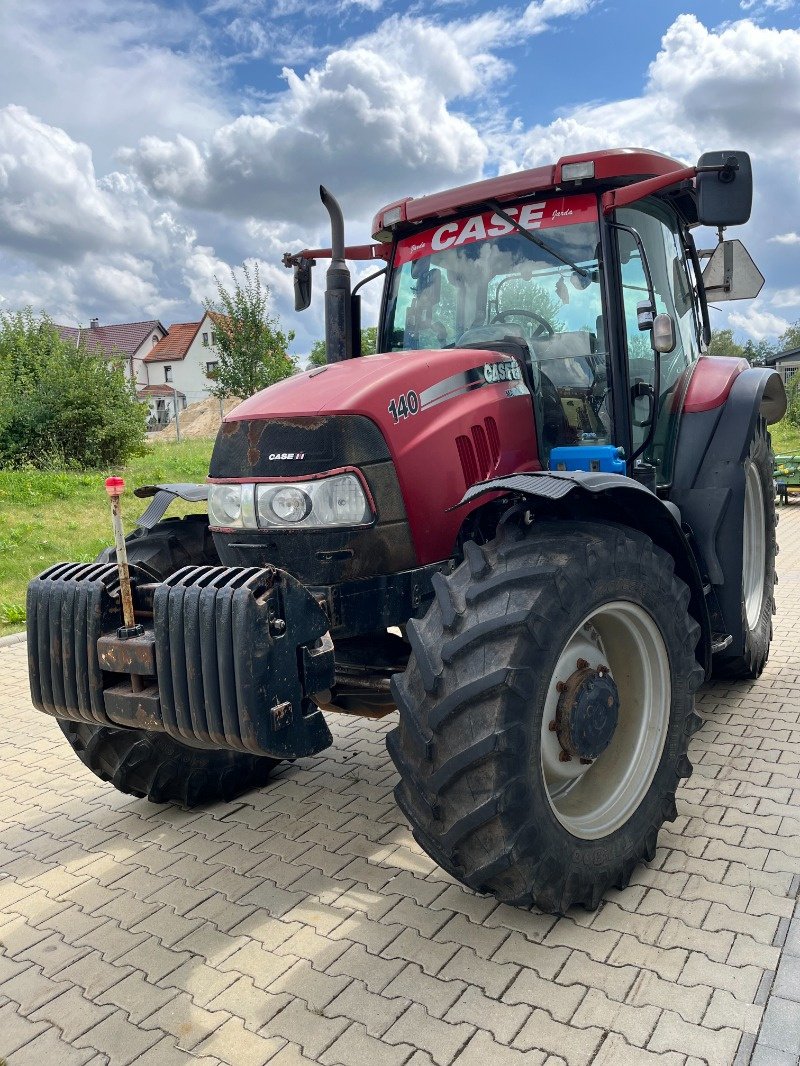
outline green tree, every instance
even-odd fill
[[[779,350],[783,351],[800,348],[800,320],[788,327],[779,339]]]
[[[746,358],[745,350],[744,346],[737,343],[734,338],[732,329],[722,329],[720,330],[712,330],[710,343],[708,347],[708,354],[712,356],[720,356]]]
[[[0,313],[0,467],[12,468],[28,464],[41,467],[65,466],[87,468],[120,464],[144,450],[144,436],[147,407],[137,401],[134,385],[126,379],[122,360],[111,360],[62,340],[47,317],[36,318],[29,309],[15,314]]]
[[[295,359],[288,353],[288,347],[295,335],[294,331],[282,332],[277,316],[269,314],[270,290],[261,280],[257,263],[251,270],[246,263],[242,266],[243,282],[231,270],[232,290],[227,290],[216,277],[217,299],[206,301],[206,309],[215,321],[217,336],[218,364],[213,373],[213,395],[220,397],[247,397],[293,374],[296,368]]]
[[[367,355],[375,354],[377,350],[377,326],[372,326],[361,329],[361,355]],[[326,349],[324,340],[317,340],[312,346],[309,358],[309,365],[315,367],[326,365],[327,361]]]
[[[309,365],[316,367],[326,365],[327,362],[326,349],[324,340],[318,340],[313,344],[309,358]]]

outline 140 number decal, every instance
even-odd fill
[[[396,399],[392,399],[388,405],[388,410],[392,417],[395,424],[405,419],[410,416],[416,415],[419,411],[419,399],[418,395],[415,391],[411,390]]]

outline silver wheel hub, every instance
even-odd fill
[[[745,495],[744,510],[742,588],[745,616],[748,628],[751,632],[757,628],[763,606],[766,559],[765,513],[763,491],[761,480],[757,467],[749,460],[745,468]]]
[[[612,834],[632,816],[648,791],[661,758],[670,717],[671,693],[669,665],[665,642],[653,617],[637,604],[619,600],[594,609],[577,627],[559,655],[548,689],[542,722],[540,756],[548,800],[556,817],[572,835],[586,839],[594,839]]]

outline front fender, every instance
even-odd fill
[[[709,676],[711,664],[712,632],[701,575],[690,543],[672,509],[643,485],[623,475],[600,472],[570,471],[550,471],[512,475],[473,485],[466,493],[458,506],[473,503],[483,495],[500,493],[530,500],[533,513],[576,520],[604,520],[618,522],[645,533],[673,558],[676,574],[690,589],[690,612],[701,626],[701,636],[695,656]]]

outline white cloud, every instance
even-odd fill
[[[770,299],[770,303],[777,308],[800,308],[800,287],[795,287],[777,290]]]
[[[124,192],[133,190],[130,180],[121,175],[110,177],[106,183],[96,180],[90,147],[73,140],[61,129],[46,125],[22,107],[10,105],[0,110],[0,223],[3,227],[5,244],[19,251],[45,255],[57,260],[73,261],[89,250],[118,249],[156,252],[157,241],[146,214]]]
[[[763,11],[767,10],[784,11],[789,9],[794,6],[795,0],[740,0],[740,8],[745,11]]]
[[[479,178],[487,153],[475,128],[463,118],[450,112],[443,91],[437,91],[411,68],[364,46],[332,52],[323,64],[302,77],[286,68],[287,91],[266,115],[242,115],[217,129],[203,147],[181,135],[171,140],[154,137],[143,138],[135,149],[121,153],[121,160],[132,167],[154,195],[189,206],[276,219],[306,219],[317,198],[317,187],[324,180],[349,208],[362,210],[365,200],[372,201],[378,188],[383,201],[413,191]]]
[[[190,136],[203,136],[227,117],[221,86],[225,72],[207,38],[204,25],[186,4],[167,5],[154,0],[126,0],[122,5],[109,0],[82,0],[78,3],[49,0],[27,0],[23,3],[4,3],[0,40],[0,100],[22,104],[50,124],[68,131],[73,137],[91,143],[97,165],[107,166],[120,143],[130,142],[148,133],[166,136],[179,131]]]
[[[779,234],[767,239],[771,243],[775,243],[790,246],[800,244],[800,235],[799,236],[795,231]]]
[[[776,338],[786,331],[790,325],[789,321],[768,311],[764,310],[755,302],[743,312],[732,312],[728,318],[729,324],[749,337],[756,341]]]

